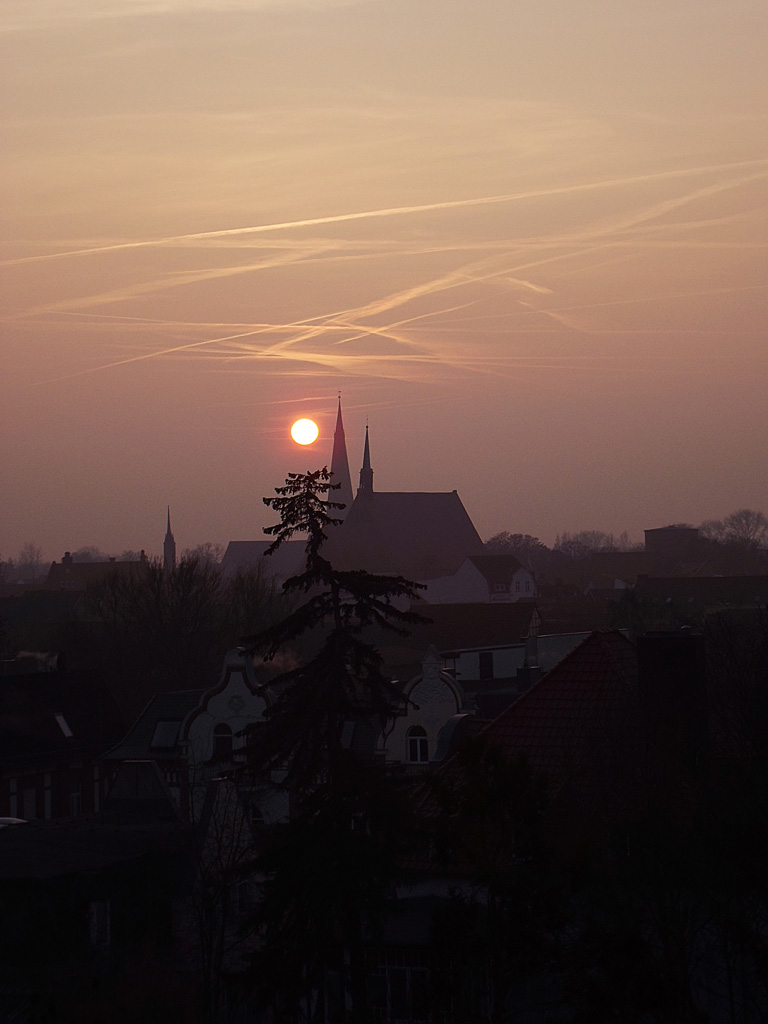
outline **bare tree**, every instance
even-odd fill
[[[230,1020],[230,1014],[237,1013],[238,993],[232,982],[246,974],[254,952],[257,929],[252,911],[258,890],[258,881],[255,875],[256,848],[251,808],[248,797],[252,779],[243,769],[221,764],[216,766],[197,765],[192,770],[189,785],[200,794],[200,813],[192,818],[193,880],[177,922],[183,958],[187,966],[198,972],[201,986],[200,1001],[203,1021],[220,1024]]]
[[[762,546],[768,539],[768,518],[761,512],[748,509],[741,509],[727,516],[724,521],[728,537],[736,542],[756,546]]]
[[[579,559],[595,552],[619,550],[619,546],[613,534],[605,533],[601,531],[591,530],[593,531],[582,531],[572,534],[565,532],[557,536],[554,548],[573,559]]]
[[[483,546],[486,554],[503,555],[510,554],[517,558],[521,563],[528,564],[531,557],[548,551],[545,545],[536,537],[527,534],[511,533],[503,531],[488,539]]]
[[[23,546],[16,561],[16,573],[19,578],[23,580],[30,580],[35,581],[41,576],[42,558],[42,553],[40,548],[32,541],[27,541]]]
[[[201,564],[207,566],[216,565],[220,565],[224,552],[224,547],[221,543],[205,542],[194,547],[185,549],[182,554],[182,558],[189,559],[195,559]]]
[[[108,556],[96,546],[88,545],[77,549],[72,555],[73,562],[104,562],[108,560]]]
[[[740,544],[753,547],[764,546],[768,541],[768,518],[763,512],[747,509],[741,509],[727,516],[721,520],[709,520],[702,523],[699,528],[700,532],[706,539],[711,540],[724,544]]]

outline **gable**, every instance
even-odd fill
[[[333,564],[346,569],[364,568],[371,572],[403,575],[410,579],[429,579],[455,573],[466,557],[482,551],[482,543],[456,491],[448,492],[377,492],[356,498],[343,524],[330,534],[328,544],[329,557]]]

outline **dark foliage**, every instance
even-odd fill
[[[375,741],[397,697],[383,671],[380,653],[360,635],[371,624],[402,631],[421,619],[400,606],[416,596],[416,586],[405,579],[334,569],[322,551],[329,530],[339,523],[332,515],[340,506],[327,497],[334,486],[327,469],[289,476],[275,497],[263,500],[280,515],[280,523],[264,531],[275,537],[270,552],[299,532],[306,536],[304,571],[285,582],[284,593],[300,598],[297,607],[281,621],[250,639],[253,647],[267,662],[306,634],[320,634],[306,662],[273,680],[278,699],[267,711],[265,724],[250,735],[249,758],[252,768],[282,772],[291,800],[292,820],[267,834],[258,864],[266,879],[256,919],[265,940],[253,972],[278,1021],[297,1021],[313,1001],[320,1020],[327,1013],[337,1019],[364,1022],[371,1020],[363,945],[377,930],[394,885],[399,845],[409,833],[406,808],[398,782],[373,757]],[[351,994],[352,1008],[348,1015],[343,1009],[342,988]]]

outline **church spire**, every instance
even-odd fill
[[[176,563],[176,546],[173,534],[171,530],[170,515],[170,509],[168,505],[167,510],[167,528],[163,546],[163,567],[166,569],[171,569],[175,567]]]
[[[360,471],[360,480],[358,490],[358,496],[362,494],[369,495],[373,495],[373,471],[371,467],[370,457],[368,425],[366,423],[366,431],[363,461],[363,465]]]
[[[334,518],[345,519],[353,500],[352,489],[342,416],[340,398],[339,396],[337,418],[334,436],[331,464],[332,484],[340,484],[339,489],[331,491],[329,495],[330,500],[344,504],[345,508],[334,512]]]

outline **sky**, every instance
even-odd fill
[[[472,0],[5,0],[1,17],[2,135],[0,475],[3,487],[0,556],[13,557],[31,540],[49,561],[81,546],[160,553],[168,504],[178,546],[258,538],[273,518],[262,502],[288,474],[329,464],[337,398],[341,394],[353,481],[360,466],[366,422],[377,490],[457,490],[483,539],[503,530],[537,535],[550,546],[560,532],[597,529],[641,539],[644,528],[719,518],[743,506],[768,511],[768,74],[765,68],[768,10],[764,0],[580,0]],[[300,415],[317,419],[321,437],[311,449],[298,449],[288,433]]]

